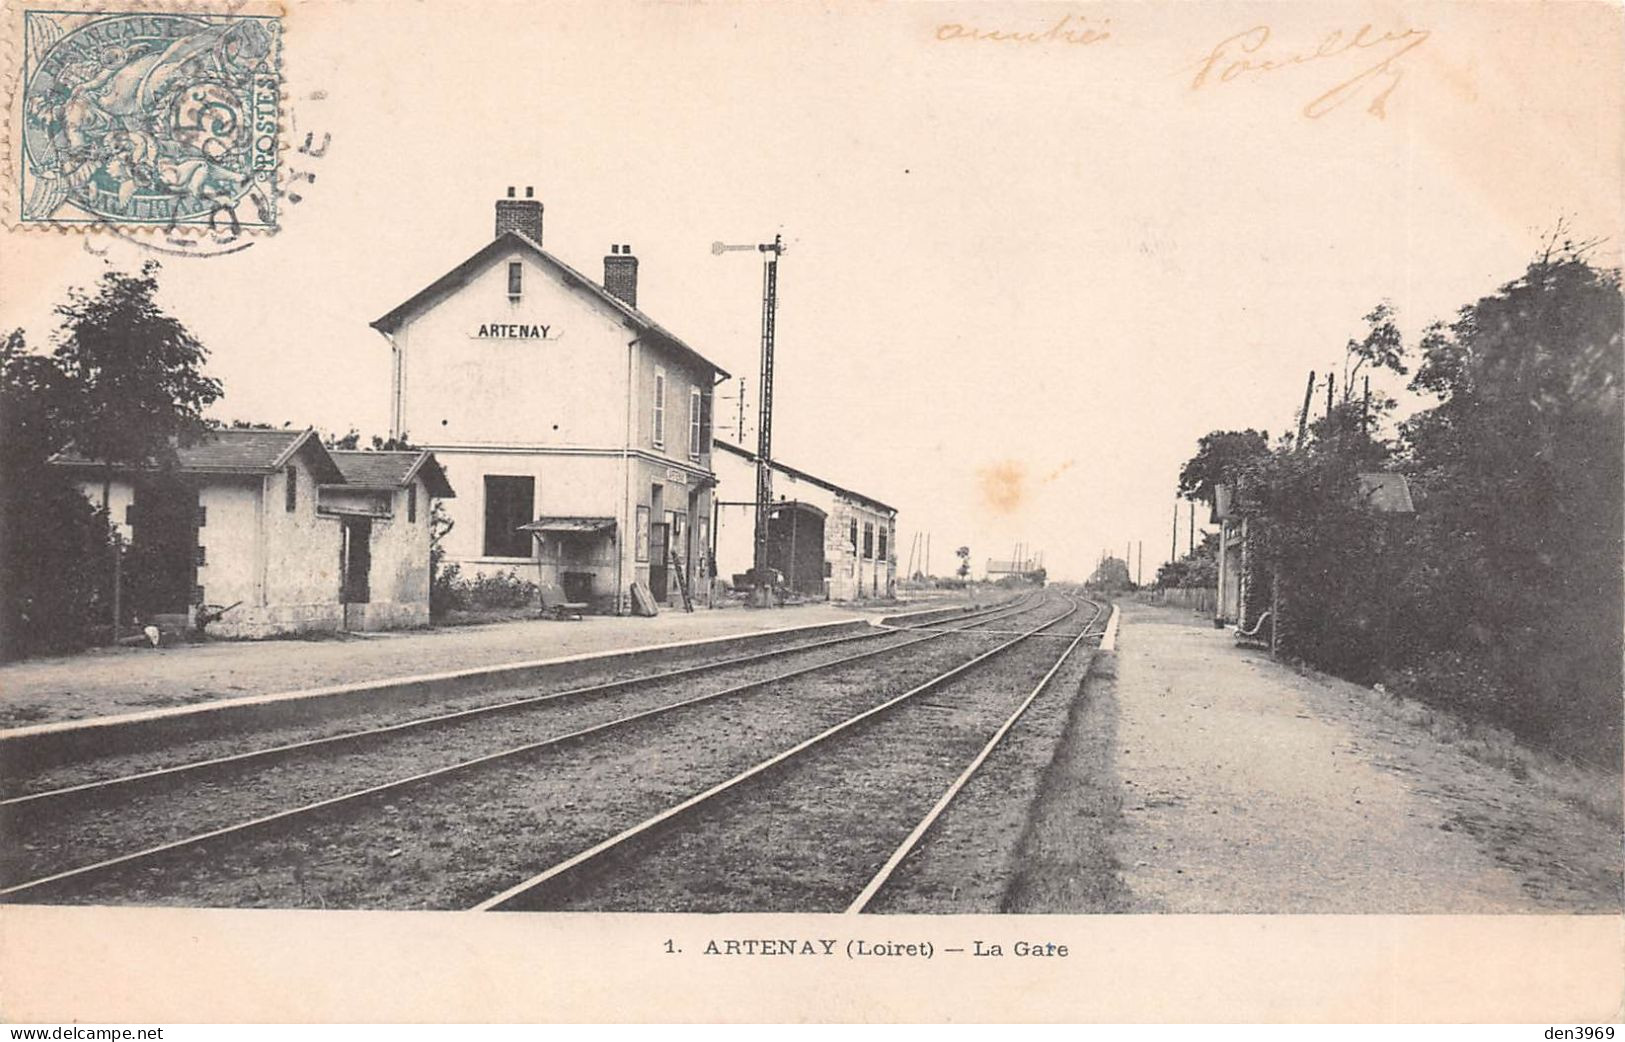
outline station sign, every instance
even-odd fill
[[[532,323],[501,322],[480,324],[473,338],[480,339],[554,340],[558,339],[563,334],[554,334],[552,325]]]

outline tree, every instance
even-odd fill
[[[1422,678],[1528,734],[1617,762],[1620,744],[1621,590],[1625,425],[1622,421],[1622,298],[1619,271],[1599,269],[1586,262],[1586,244],[1550,244],[1521,276],[1427,331],[1412,389],[1435,396],[1439,403],[1402,426],[1404,461],[1418,498],[1419,515],[1409,554],[1417,564],[1405,577],[1406,631],[1417,657],[1430,650],[1437,665]],[[1475,662],[1489,663],[1488,670],[1467,670]]]
[[[47,461],[61,446],[56,422],[68,390],[66,378],[54,358],[30,353],[21,330],[12,332],[0,346],[0,509],[0,574],[6,578],[0,589],[0,657],[15,658],[34,653],[69,650],[86,642],[94,608],[108,598],[99,567],[110,541],[106,514],[92,507],[75,485]]]
[[[1089,580],[1089,584],[1105,588],[1129,588],[1132,584],[1131,572],[1126,561],[1108,556],[1098,566]]]
[[[1178,493],[1188,499],[1214,503],[1216,485],[1234,483],[1241,470],[1251,461],[1269,453],[1268,434],[1250,428],[1242,431],[1213,431],[1199,440],[1197,453],[1183,465],[1179,476]]]
[[[178,320],[164,312],[156,303],[158,262],[147,261],[136,275],[114,271],[105,272],[94,295],[75,288],[55,311],[62,319],[53,356],[64,380],[56,417],[57,432],[83,456],[103,464],[103,505],[109,501],[112,474],[120,466],[164,468],[173,465],[176,445],[188,443],[208,428],[201,413],[223,393],[220,383],[201,372],[208,351]],[[113,623],[115,639],[120,624],[119,583],[113,581]],[[112,571],[118,571],[119,553],[116,541],[111,554]]]
[[[1408,371],[1404,363],[1405,347],[1395,321],[1395,311],[1390,301],[1383,300],[1363,318],[1369,328],[1366,335],[1360,342],[1350,339],[1346,345],[1343,376],[1343,402],[1351,402],[1353,384],[1360,371],[1368,366],[1373,370],[1384,369],[1403,376]]]
[[[73,392],[62,414],[62,433],[82,456],[107,463],[144,466],[172,460],[176,443],[188,443],[208,428],[201,413],[222,395],[220,382],[202,373],[208,350],[180,322],[156,305],[158,262],[147,261],[136,276],[116,271],[105,272],[94,296],[76,288],[55,312],[63,319],[54,355]]]
[[[1161,587],[1211,588],[1217,586],[1217,562],[1219,537],[1217,532],[1204,532],[1200,542],[1193,552],[1188,553],[1177,560],[1166,563],[1159,567],[1155,583]]]
[[[956,556],[959,557],[961,562],[955,573],[963,580],[969,576],[971,569],[969,564],[970,550],[969,546],[961,546],[955,550]]]

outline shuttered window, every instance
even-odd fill
[[[286,468],[285,477],[285,512],[294,512],[297,506],[298,486],[297,476],[298,471],[296,466],[290,465]]]
[[[510,298],[518,298],[522,295],[523,267],[522,262],[510,262],[508,266],[508,294]]]
[[[701,392],[697,389],[691,389],[689,406],[690,406],[689,457],[694,460],[698,460],[701,454],[702,436],[702,399]]]
[[[663,370],[657,368],[654,379],[653,428],[652,438],[654,447],[661,448],[665,446],[666,378]]]

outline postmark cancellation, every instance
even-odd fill
[[[21,11],[11,110],[11,177],[8,222],[23,226],[150,228],[275,229],[278,219],[282,27],[281,15],[273,8],[214,13],[195,10],[64,10],[27,8]]]

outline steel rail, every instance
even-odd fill
[[[0,898],[75,880],[226,837],[235,837],[273,824],[284,823],[419,783],[575,741],[681,709],[775,684],[789,679],[916,646],[959,630],[932,631],[917,639],[852,655],[831,662],[814,664],[638,712],[535,742],[527,743],[372,786],[268,814],[242,822],[0,888]],[[974,620],[961,628],[967,630],[982,623]]]
[[[1062,668],[1080,644],[1089,637],[1102,635],[1088,632],[1104,613],[1105,603],[1089,601],[1096,607],[1095,614],[1059,656],[1054,664],[1027,696],[995,732],[989,740],[903,841],[848,907],[847,914],[861,913],[886,884],[896,870],[920,842],[959,793]]]
[[[518,883],[472,907],[471,912],[494,911],[599,858],[638,837],[694,809],[843,732],[890,710],[919,695],[936,688],[1034,635],[1071,617],[1078,609],[1075,603],[1066,613],[1045,622],[1026,633],[987,651],[905,692],[855,715],[741,772]]]
[[[33,812],[46,802],[102,794],[125,786],[171,780],[194,773],[283,758],[317,749],[333,748],[418,729],[531,708],[559,700],[612,693],[716,671],[776,657],[907,632],[940,626],[941,621],[913,626],[879,627],[863,632],[654,673],[417,718],[404,721],[174,765],[0,799],[0,814],[19,807]],[[986,616],[1008,617],[1031,609],[1015,605],[1000,605],[960,618],[960,622],[976,619],[978,625],[991,620]]]

